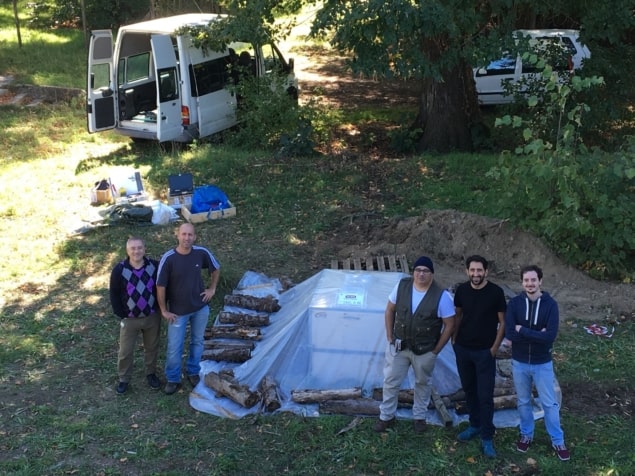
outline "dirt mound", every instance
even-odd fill
[[[403,219],[395,219],[377,227],[376,223],[356,236],[348,235],[347,243],[343,242],[337,256],[341,258],[356,257],[365,258],[378,255],[405,254],[409,263],[413,263],[419,255],[426,254],[433,258],[435,265],[435,278],[448,287],[465,280],[464,259],[471,254],[481,254],[490,261],[490,279],[513,293],[520,291],[519,274],[521,267],[527,264],[538,264],[544,271],[543,288],[552,294],[559,303],[562,317],[566,319],[580,319],[598,321],[608,318],[631,318],[635,309],[635,285],[608,283],[594,280],[584,273],[565,264],[532,234],[514,229],[506,222],[453,210],[426,210],[420,216]]]

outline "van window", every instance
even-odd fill
[[[99,64],[94,64],[92,68],[91,87],[93,90],[108,89],[110,82],[110,65],[107,63],[101,63]]]
[[[150,52],[144,52],[144,53],[123,58],[120,58],[118,72],[118,85],[127,84],[136,81],[150,78]]]
[[[173,100],[179,98],[177,83],[178,85],[176,68],[166,68],[158,71],[159,77],[159,90],[160,94],[159,98],[159,102],[164,102]]]
[[[486,76],[505,75],[513,75],[515,72],[517,58],[507,55],[506,56],[497,60],[490,62],[486,69],[486,73],[484,75],[481,71],[477,72],[477,76]]]
[[[566,71],[571,69],[571,59],[576,53],[576,49],[569,37],[541,37],[536,39],[536,43],[534,46],[535,51],[541,55],[552,66],[555,71]],[[522,73],[535,73],[539,71],[534,64],[523,62]]]
[[[194,97],[199,97],[225,88],[228,81],[229,73],[228,68],[229,60],[229,56],[226,56],[190,66],[190,81],[191,95]]]
[[[285,63],[280,54],[271,44],[267,44],[262,46],[262,50],[265,72],[265,74],[269,74],[273,72],[280,73],[280,74],[285,73]]]

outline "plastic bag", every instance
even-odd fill
[[[155,225],[164,225],[168,224],[172,221],[177,218],[176,211],[167,205],[157,201],[152,204],[153,215],[152,216],[152,223]]]
[[[229,201],[226,195],[219,187],[212,185],[206,185],[204,186],[196,187],[193,193],[191,211],[193,213],[198,213],[207,212],[211,210],[220,210],[230,208]]]

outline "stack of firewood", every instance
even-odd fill
[[[262,338],[261,327],[270,325],[270,314],[281,310],[277,299],[272,296],[258,297],[241,294],[233,294],[224,296],[224,304],[225,308],[240,309],[236,311],[220,311],[217,324],[206,329],[202,360],[209,360],[241,363],[249,360],[256,343]],[[215,391],[217,395],[226,397],[246,408],[251,408],[259,402],[263,402],[263,407],[266,411],[271,412],[281,407],[275,382],[269,377],[265,377],[261,383],[258,391],[253,391],[236,381],[231,370],[218,372],[210,372],[203,377],[205,385]]]

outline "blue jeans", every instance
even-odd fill
[[[167,352],[165,370],[166,377],[168,382],[177,383],[181,382],[181,364],[188,322],[190,324],[190,338],[189,353],[186,363],[186,375],[198,375],[200,371],[200,362],[204,347],[204,332],[207,326],[209,315],[209,307],[206,305],[195,312],[179,316],[176,318],[175,322],[168,325],[167,340]]]
[[[457,369],[466,398],[469,415],[470,426],[481,429],[480,437],[484,440],[492,440],[496,429],[493,424],[494,409],[493,396],[495,384],[496,362],[489,349],[479,350],[470,349],[455,343],[453,347],[456,357]]]
[[[534,419],[531,401],[532,397],[532,381],[535,386],[544,412],[545,426],[553,445],[564,445],[564,434],[560,424],[559,411],[560,407],[555,390],[555,380],[552,361],[542,364],[526,364],[512,359],[513,378],[517,397],[517,404],[520,420],[520,435],[533,439],[534,432]]]

